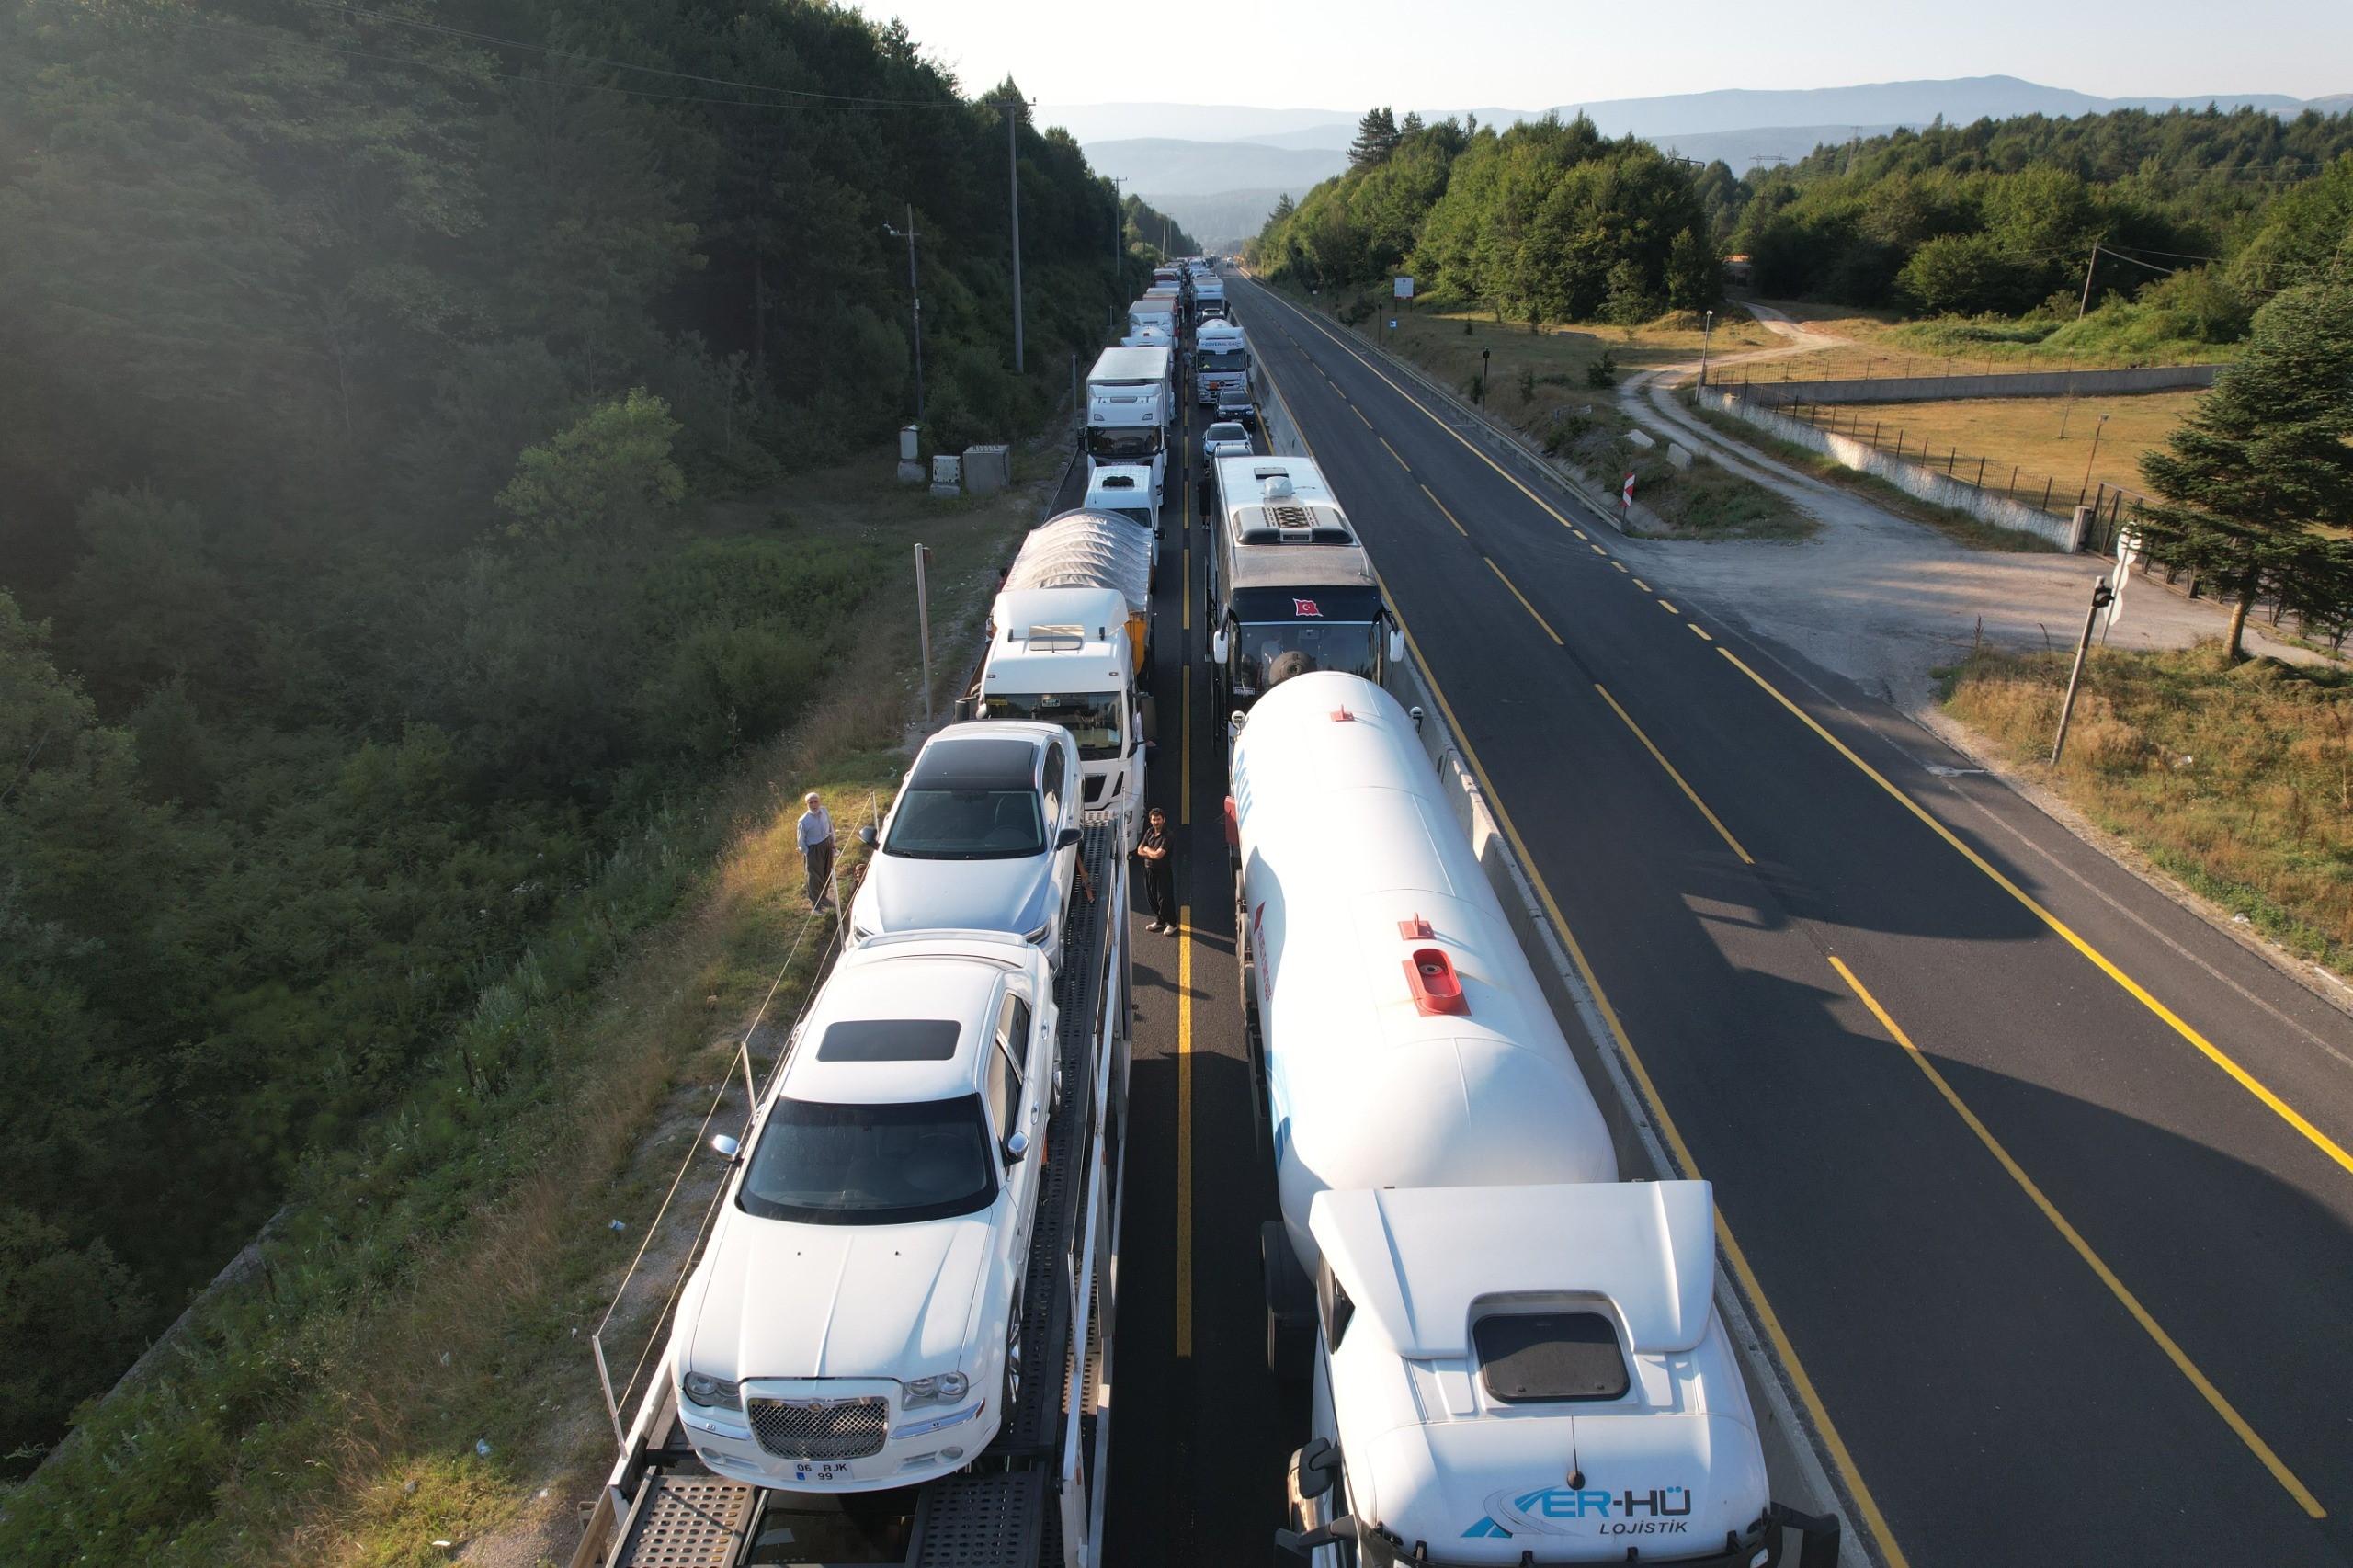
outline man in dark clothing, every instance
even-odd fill
[[[1164,811],[1155,807],[1149,812],[1147,831],[1140,840],[1135,853],[1143,864],[1144,880],[1153,918],[1146,928],[1157,932],[1172,932],[1176,929],[1172,853]]]

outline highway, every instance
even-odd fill
[[[1680,1164],[1715,1182],[1728,1260],[1764,1314],[1842,1484],[1893,1562],[2348,1562],[2353,1552],[2353,1023],[2313,994],[2099,855],[1884,705],[1704,604],[1677,602],[1643,577],[1665,546],[1623,538],[1546,481],[1451,429],[1446,408],[1343,329],[1240,280],[1228,284],[1256,352],[1368,546],[1422,660],[1628,1054],[1640,1065]],[[1229,978],[1201,986],[1193,1025],[1191,1358],[1128,1373],[1115,1437],[1114,1517],[1176,1520],[1170,1489],[1191,1490],[1188,1543],[1222,1562],[1227,1510],[1256,1519],[1270,1488],[1223,1458],[1279,1464],[1299,1415],[1224,1367],[1225,1337],[1256,1330],[1255,1224],[1266,1195],[1222,1167],[1246,1133]],[[1231,973],[1222,892],[1207,881],[1216,841],[1197,736],[1190,897],[1222,978]],[[1152,1282],[1123,1297],[1123,1351],[1149,1363],[1156,1290]],[[1139,1057],[1136,1153],[1163,1114]],[[1140,1478],[1132,1442],[1143,1423],[1158,1450]]]

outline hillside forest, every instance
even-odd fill
[[[1122,227],[1159,227],[1093,176],[1067,134],[1016,124],[1029,374],[1013,367],[1006,85],[973,96],[893,27],[807,0],[742,10],[688,0],[427,0],[386,12],[321,0],[32,0],[0,12],[0,1455],[20,1474],[306,1178],[338,1164],[390,1104],[426,1107],[373,1177],[426,1182],[465,1127],[539,1091],[551,1042],[480,1010],[539,931],[572,919],[582,973],[531,972],[526,990],[574,986],[678,879],[620,877],[643,828],[740,749],[788,723],[838,647],[847,614],[894,569],[857,546],[796,542],[790,518],[716,533],[694,502],[881,447],[914,405],[905,219],[918,231],[927,446],[947,451],[1036,429],[1142,272]],[[461,1217],[421,1203],[416,1241]]]
[[[1720,162],[1696,168],[1633,139],[1605,139],[1586,119],[1526,121],[1506,129],[1367,115],[1347,169],[1270,219],[1251,254],[1269,275],[1312,285],[1367,285],[1405,271],[1424,294],[1494,309],[1511,320],[1632,322],[1714,302],[1721,258],[1746,256],[1757,294],[1978,322],[1977,331],[2037,340],[2084,312],[2103,318],[2079,335],[2141,345],[2236,343],[2271,293],[2315,276],[2353,234],[2353,116],[2206,109],[1938,124],[1819,149],[1799,163],[1735,173]]]

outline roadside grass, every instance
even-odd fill
[[[1425,302],[1419,309],[1393,313],[1399,326],[1392,333],[1385,324],[1393,315],[1384,309],[1363,320],[1358,328],[1468,395],[1482,368],[1482,349],[1489,355],[1491,406],[1521,385],[1523,373],[1542,383],[1587,391],[1587,370],[1608,354],[1620,376],[1654,366],[1698,359],[1708,338],[1696,313],[1679,312],[1632,327],[1596,324],[1548,324],[1533,335],[1524,323],[1496,323],[1491,314],[1468,306]],[[1717,355],[1778,346],[1783,340],[1734,307],[1719,312],[1710,349]]]
[[[756,1051],[772,1053],[814,976],[827,932],[807,916],[792,827],[802,788],[820,787],[843,835],[846,890],[863,853],[851,832],[891,790],[911,715],[920,716],[910,564],[855,612],[847,654],[796,724],[692,799],[673,800],[582,889],[509,975],[489,985],[441,1070],[352,1146],[314,1153],[295,1185],[258,1281],[224,1291],[198,1313],[153,1378],[84,1410],[81,1429],[35,1477],[0,1496],[0,1561],[29,1566],[119,1559],[156,1565],[330,1563],[409,1568],[501,1537],[501,1562],[560,1561],[577,1534],[573,1502],[595,1494],[613,1442],[586,1342],[719,1090],[730,1096],[714,1126],[745,1114],[734,1047],[797,937],[808,937],[769,1007]],[[935,638],[983,614],[999,563],[1040,502],[1032,488],[943,504],[886,483],[881,457],[725,506],[788,519],[794,535],[888,546],[904,562],[914,540],[931,544]],[[694,1232],[681,1224],[656,1240],[612,1336],[617,1384],[653,1336]],[[715,1162],[688,1161],[680,1212],[699,1215],[718,1183]],[[934,661],[938,711],[959,673]]]
[[[1761,301],[1799,322],[1850,341],[1799,357],[1756,364],[1750,371],[1755,380],[1926,377],[2226,361],[2235,356],[2236,347],[2146,334],[2143,312],[2112,309],[2095,311],[2082,322],[1943,318],[1903,322],[1892,312],[1842,305],[1774,300]]]
[[[2039,536],[1991,524],[1968,512],[1924,501],[1881,477],[1848,468],[1827,456],[1779,437],[1735,417],[1686,403],[1687,411],[1719,432],[1791,468],[1859,494],[1882,510],[1927,526],[1965,547],[2000,552],[2057,552],[2057,547]]]
[[[2137,464],[2141,454],[2160,447],[2203,394],[2201,391],[2177,391],[2124,396],[2070,399],[2006,398],[1824,407],[1820,416],[1867,440],[1876,427],[1880,443],[1892,450],[1899,439],[1910,453],[1927,452],[1931,460],[1958,449],[1958,472],[1970,477],[1983,457],[1988,484],[2005,482],[2015,470],[2021,498],[2039,498],[2047,479],[2057,479],[2054,494],[2071,502],[2077,490],[2119,489],[2140,494],[2146,489]]]
[[[1499,408],[1551,456],[1573,466],[1605,492],[1616,490],[1629,472],[1634,474],[1636,500],[1670,527],[1666,538],[1797,540],[1817,529],[1817,521],[1784,497],[1695,452],[1688,466],[1676,466],[1664,445],[1642,446],[1633,437],[1638,426],[1605,392],[1580,402],[1557,403],[1540,397],[1512,409]]]
[[[1982,735],[2021,773],[2060,793],[2095,823],[2146,854],[2154,863],[2294,952],[2353,975],[2353,675],[2259,658],[2231,667],[2211,642],[2186,650],[2143,653],[2096,651],[2086,668],[2061,768],[2049,768],[2047,758],[2073,655],[2063,653],[2017,655],[1984,650],[1939,675],[1947,682],[1946,711]]]

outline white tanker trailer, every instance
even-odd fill
[[[1247,961],[1244,983],[1284,1218],[1265,1231],[1270,1365],[1313,1373],[1312,1440],[1292,1460],[1292,1528],[1278,1540],[1321,1568],[1657,1562],[1757,1568],[1779,1556],[1756,1426],[1730,1341],[1713,1306],[1713,1199],[1705,1182],[1620,1183],[1605,1124],[1404,710],[1377,686],[1340,672],[1313,672],[1285,681],[1252,708],[1233,745],[1229,824],[1238,841]]]

